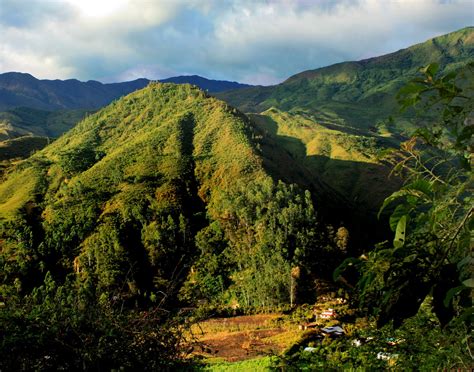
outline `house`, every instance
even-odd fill
[[[334,310],[330,308],[321,313],[319,317],[322,319],[328,319],[332,318],[336,315]]]

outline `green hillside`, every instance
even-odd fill
[[[8,111],[0,112],[0,140],[11,139],[26,134],[54,138],[58,137],[62,134],[70,129],[78,122],[91,112],[86,110],[66,110],[53,112],[24,107],[20,107]],[[14,133],[9,134],[10,131]]]
[[[337,245],[327,229],[318,223],[310,194],[295,186],[277,182],[268,172],[253,124],[235,109],[192,86],[154,83],[148,87],[129,95],[87,118],[46,148],[10,169],[0,186],[0,261],[5,269],[3,284],[10,285],[20,282],[24,292],[36,285],[48,271],[59,281],[72,272],[81,288],[95,291],[103,299],[118,295],[125,300],[156,302],[175,298],[178,291],[181,299],[193,303],[199,299],[220,303],[235,301],[247,306],[267,306],[289,299],[288,279],[292,267],[298,266],[310,275],[329,275],[331,264],[339,258]],[[307,257],[325,252],[317,262]]]
[[[308,369],[334,368],[415,368],[436,369],[439,365],[468,366],[468,318],[472,313],[467,294],[472,292],[468,250],[472,224],[471,189],[472,86],[464,90],[473,80],[472,27],[387,56],[302,73],[275,87],[245,89],[222,96],[251,113],[247,114],[193,86],[155,82],[110,104],[96,113],[74,112],[49,113],[30,109],[17,109],[1,114],[0,147],[0,169],[0,366],[7,370],[66,369],[75,370],[104,369],[183,370],[198,359],[188,359],[189,354],[218,356],[206,344],[197,344],[193,331],[202,317],[273,312],[261,333],[254,333],[261,323],[249,319],[232,324],[236,331],[223,347],[239,348],[248,356],[254,342],[266,350],[274,343],[287,348],[271,367]],[[433,119],[426,131],[429,141],[412,139],[390,154],[402,177],[407,174],[403,188],[378,156],[388,147],[399,147],[405,132],[420,124],[412,112],[383,122],[396,107],[395,95],[401,84],[434,58],[443,71],[460,70],[458,77],[438,78],[434,67],[427,70],[424,79],[408,97],[432,104],[421,120]],[[226,328],[227,318],[221,324],[208,322],[210,337]],[[388,221],[374,217],[383,200]],[[323,326],[343,326],[337,333]],[[323,320],[323,310],[333,315]],[[241,366],[261,365],[254,361]]]
[[[341,131],[333,127],[322,124],[315,120],[313,116],[303,112],[296,113],[281,111],[274,107],[259,114],[251,114],[250,116],[255,124],[264,134],[264,138],[270,137],[275,143],[280,152],[285,151],[290,155],[293,164],[286,164],[279,161],[280,166],[289,178],[288,170],[297,167],[304,169],[305,175],[302,180],[292,179],[310,189],[314,189],[325,195],[331,195],[329,203],[333,208],[344,203],[354,210],[359,209],[366,212],[377,209],[389,191],[399,186],[399,181],[394,177],[389,177],[390,169],[377,160],[381,149],[391,146],[393,142],[382,137],[374,135],[363,135],[356,131]],[[371,190],[371,194],[367,194],[367,187]]]
[[[25,158],[29,156],[34,152],[40,150],[46,146],[50,143],[50,139],[47,137],[34,136],[30,135],[26,135],[3,141],[0,141],[0,161],[3,161],[18,158]]]
[[[332,124],[360,130],[368,130],[394,113],[398,106],[395,99],[398,89],[417,74],[419,68],[433,62],[439,63],[441,67],[440,72],[443,73],[463,66],[474,59],[474,27],[469,27],[459,31],[435,38],[391,54],[355,62],[345,62],[314,70],[307,71],[294,75],[279,85],[267,87],[254,87],[217,94],[221,98],[245,112],[262,112],[272,107],[287,111],[298,109],[308,110],[320,120],[324,120]]]
[[[377,210],[387,193],[397,187],[398,181],[392,178],[387,184],[387,170],[377,159],[377,155],[384,148],[395,147],[419,125],[412,111],[401,113],[396,97],[399,89],[419,74],[420,68],[434,62],[440,65],[440,74],[464,68],[469,62],[474,61],[474,28],[470,27],[428,41],[394,53],[356,62],[346,62],[297,74],[277,86],[248,88],[216,95],[245,112],[255,113],[251,116],[260,128],[272,136],[278,147],[284,148],[304,168],[309,182],[323,182],[343,196],[352,208],[368,211]],[[467,69],[464,78],[467,82],[473,75],[473,69]],[[371,190],[370,195],[365,190]]]

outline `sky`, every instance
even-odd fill
[[[0,0],[0,73],[12,71],[27,72],[41,79],[63,79],[96,80],[104,82],[128,81],[138,78],[160,79],[173,76],[197,74],[209,78],[264,85],[275,84],[299,72],[349,60],[358,60],[392,52],[443,34],[474,25],[474,0],[174,0]]]

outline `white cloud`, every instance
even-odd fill
[[[393,51],[444,33],[470,25],[473,19],[474,3],[470,0],[361,0],[357,1],[341,0],[270,0],[259,2],[248,0],[181,0],[153,1],[149,0],[0,0],[0,72],[25,71],[42,78],[67,78],[119,80],[138,77],[163,78],[165,74],[195,73],[212,78],[235,80],[251,83],[274,83],[300,71],[346,60],[360,59]]]

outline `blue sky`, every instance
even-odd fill
[[[298,72],[348,60],[357,60],[391,52],[442,34],[474,24],[474,0],[217,0],[0,0],[0,72],[17,71],[28,72],[39,78],[74,78],[107,82],[130,80],[142,77],[156,79],[185,74],[196,74],[210,78],[230,80],[264,85],[277,83]]]

